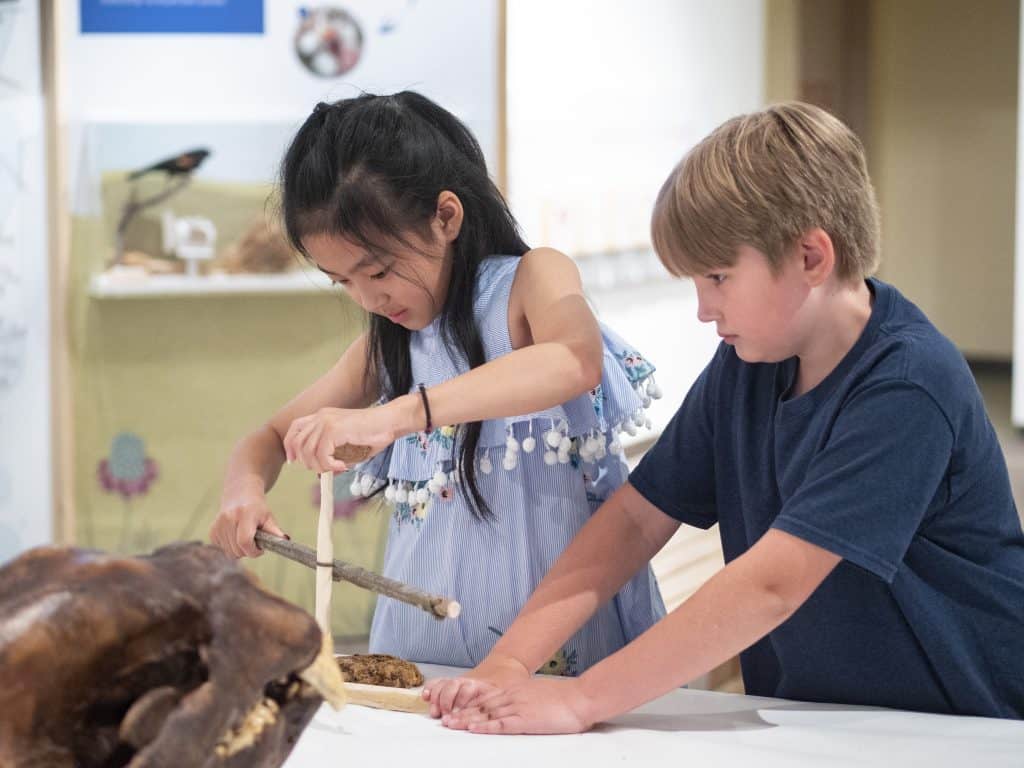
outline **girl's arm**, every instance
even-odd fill
[[[537,248],[522,256],[509,298],[509,331],[514,351],[427,390],[433,425],[444,425],[498,418],[533,412],[561,404],[596,387],[601,382],[603,362],[603,343],[597,322],[585,299],[577,266],[568,256],[550,248]],[[406,434],[423,429],[425,422],[422,400],[418,393],[399,397],[389,405],[397,433]]]
[[[358,408],[368,405],[378,396],[376,383],[366,372],[366,334],[361,334],[345,351],[332,368],[273,415],[269,421],[239,440],[230,454],[223,487],[220,511],[210,529],[210,539],[227,553],[236,557],[248,556],[255,557],[262,553],[252,540],[258,527],[278,535],[285,535],[274,519],[266,502],[266,494],[276,481],[285,458],[283,441],[290,425],[295,419],[315,412],[322,407]]]

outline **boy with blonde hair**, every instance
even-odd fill
[[[432,682],[425,695],[448,726],[486,733],[576,732],[651,700],[740,654],[746,693],[795,699],[1010,718],[1024,718],[1024,541],[1003,457],[971,372],[955,347],[898,290],[871,276],[878,264],[879,217],[861,143],[841,122],[819,108],[790,102],[730,120],[695,147],[672,172],[659,194],[651,223],[655,248],[669,272],[695,280],[700,321],[715,322],[723,342],[665,431],[622,488],[601,507],[560,558],[488,657],[465,678]],[[704,528],[719,524],[726,565],[681,606],[629,645],[570,682],[530,679],[530,674],[673,535],[681,522]]]

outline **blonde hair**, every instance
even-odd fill
[[[735,264],[739,246],[749,245],[764,253],[776,274],[788,249],[809,229],[820,228],[831,237],[836,257],[835,273],[841,282],[857,281],[874,273],[879,262],[879,216],[861,142],[842,122],[821,108],[798,102],[787,102],[729,120],[696,145],[673,170],[659,192],[652,216],[652,240],[659,258],[671,274],[682,277],[703,274]]]

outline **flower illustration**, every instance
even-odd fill
[[[111,443],[109,456],[100,461],[97,468],[97,476],[103,491],[119,494],[124,504],[119,538],[118,551],[126,551],[132,539],[130,532],[133,521],[131,502],[132,497],[145,495],[158,475],[157,463],[146,455],[144,443],[140,437],[130,432],[123,432],[115,435]],[[135,536],[135,546],[144,549],[149,545],[148,520],[143,519],[141,532]]]
[[[438,493],[439,498],[445,501],[450,501],[454,496],[454,492],[452,488],[448,486],[444,486],[446,487],[442,487]]]
[[[111,442],[110,455],[99,462],[97,475],[102,488],[107,492],[115,492],[121,495],[125,500],[146,494],[150,486],[158,476],[157,463],[146,455],[143,440],[138,436],[128,431],[116,434]]]

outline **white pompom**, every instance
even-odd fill
[[[364,475],[361,480],[361,494],[364,496],[370,496],[374,490],[375,480],[371,475]]]
[[[624,423],[624,431],[631,436],[635,436],[637,433],[637,428],[633,422],[630,420]]]
[[[544,453],[544,460],[545,464],[550,466],[555,464],[558,460],[558,456],[553,450],[549,450]]]
[[[594,459],[599,460],[603,459],[607,454],[606,448],[603,444],[599,444],[597,449],[594,454]]]
[[[557,455],[557,459],[559,463],[564,464],[569,463],[570,459],[570,455],[568,453],[560,452]]]
[[[659,399],[663,396],[663,392],[660,386],[652,379],[651,379],[647,387],[647,392],[650,397],[654,399]]]
[[[442,486],[446,485],[448,481],[448,477],[446,473],[442,470],[438,470],[432,478],[433,482],[438,486]]]
[[[515,453],[511,452],[507,452],[504,457],[502,463],[503,468],[507,471],[513,470],[516,468],[518,461]]]
[[[409,494],[405,487],[400,486],[396,491],[395,496],[395,501],[400,504],[407,502]]]
[[[592,455],[592,456],[596,454],[599,448],[599,441],[594,437],[588,437],[585,442],[585,447],[587,454]]]
[[[353,496],[361,496],[361,482],[357,476],[351,483],[349,487],[350,495]]]
[[[488,475],[493,471],[493,465],[488,455],[484,455],[480,460],[480,469],[483,474]]]
[[[424,504],[429,501],[431,495],[429,491],[426,487],[421,487],[415,492],[415,496],[417,503]]]
[[[536,440],[532,435],[525,438],[522,443],[522,450],[526,453],[532,453],[536,446]]]
[[[519,451],[520,447],[519,443],[513,435],[509,435],[506,440],[506,450],[512,453],[516,453]]]
[[[387,501],[392,502],[395,500],[395,487],[389,484],[384,492],[384,496]]]
[[[622,451],[622,446],[618,439],[613,439],[608,447],[608,451],[613,455],[620,455]]]
[[[572,442],[570,438],[566,436],[561,439],[558,445],[558,451],[567,453],[571,450]]]
[[[642,399],[642,404],[645,409],[650,407],[652,403],[652,399],[649,395],[645,395]]]
[[[562,439],[561,435],[557,431],[552,429],[546,433],[545,439],[548,446],[552,448],[558,448]]]
[[[644,424],[645,428],[649,430],[652,429],[652,422],[650,418],[646,419]]]

